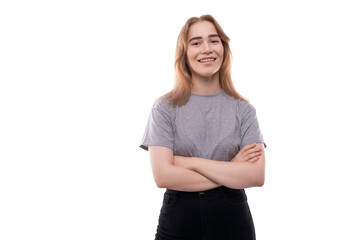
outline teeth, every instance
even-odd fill
[[[214,58],[210,58],[208,59],[201,59],[200,62],[208,62],[213,61],[216,59]]]

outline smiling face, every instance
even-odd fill
[[[190,68],[193,78],[212,78],[218,72],[221,67],[223,61],[224,49],[220,38],[217,33],[216,29],[212,23],[208,21],[200,21],[191,25],[188,33],[187,62]]]

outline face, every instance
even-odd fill
[[[189,30],[188,36],[187,61],[191,71],[193,77],[210,78],[214,76],[219,70],[222,64],[223,60],[224,49],[220,38],[217,33],[216,29],[212,23],[207,21],[201,21],[192,25]]]

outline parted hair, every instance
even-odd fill
[[[173,89],[165,95],[172,106],[180,106],[186,103],[189,99],[193,85],[192,82],[192,75],[187,60],[188,35],[190,27],[195,23],[202,21],[207,21],[213,24],[221,40],[224,50],[223,62],[219,71],[219,76],[220,86],[225,93],[237,99],[241,99],[245,101],[248,101],[237,92],[234,87],[231,76],[231,63],[232,57],[229,45],[230,40],[218,23],[211,15],[203,15],[200,17],[190,17],[180,31],[177,41],[175,57],[175,80]]]

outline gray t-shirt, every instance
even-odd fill
[[[150,114],[142,142],[140,147],[148,151],[148,145],[154,145],[167,147],[173,150],[174,155],[189,157],[197,157],[223,161],[229,161],[239,152],[241,148],[251,143],[258,142],[264,143],[263,137],[259,127],[255,109],[251,104],[242,100],[233,98],[221,90],[219,93],[212,95],[203,95],[191,94],[188,102],[181,106],[172,107],[168,103],[167,99],[164,97],[159,98],[154,104]]]

